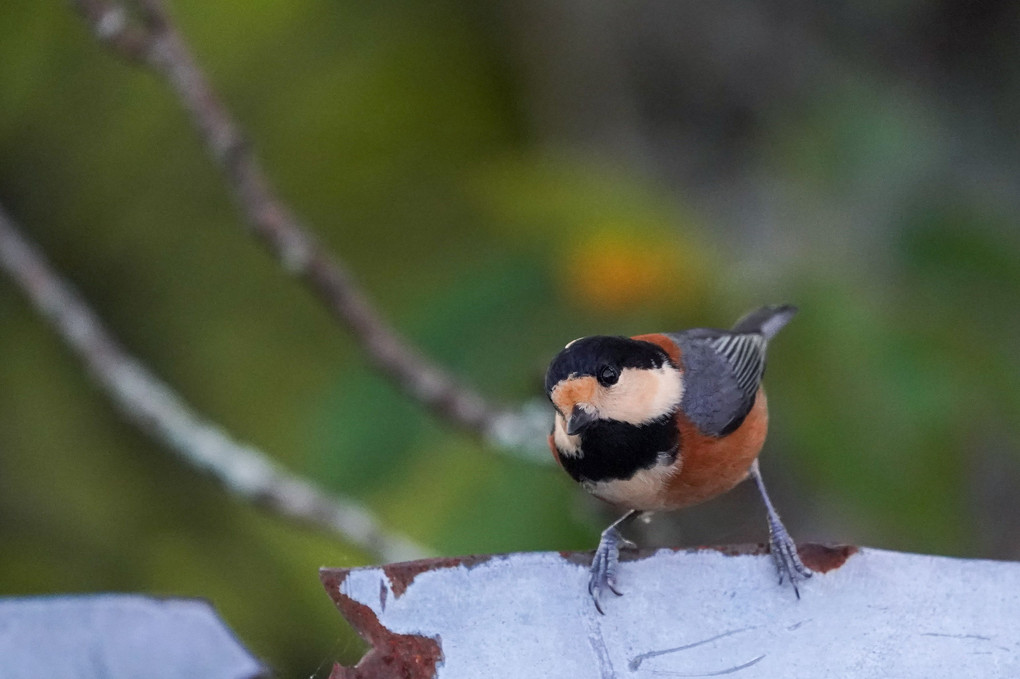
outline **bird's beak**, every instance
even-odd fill
[[[567,434],[572,436],[578,434],[591,424],[597,419],[597,411],[586,404],[577,404],[573,408],[567,423],[566,430]]]

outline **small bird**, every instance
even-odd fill
[[[757,459],[767,434],[767,401],[761,385],[768,342],[798,311],[791,305],[764,306],[742,317],[730,331],[704,328],[634,336],[590,336],[571,341],[552,361],[545,378],[545,390],[556,411],[549,443],[554,456],[565,471],[591,494],[628,512],[603,531],[590,569],[589,592],[599,613],[604,613],[601,596],[606,588],[618,596],[617,575],[620,546],[633,547],[621,534],[619,529],[645,513],[684,508],[722,494],[750,476],[754,479],[767,511],[771,550],[782,581],[788,579],[799,599],[798,582],[811,576],[766,492]]]

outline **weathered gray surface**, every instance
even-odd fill
[[[621,565],[622,598],[608,596],[605,617],[597,614],[587,594],[585,556],[538,553],[415,562],[380,568],[323,571],[323,581],[341,610],[375,647],[356,669],[337,668],[334,677],[432,676],[432,666],[441,679],[492,677],[687,677],[732,676],[738,679],[800,677],[946,677],[963,678],[1020,677],[1020,564],[946,558],[863,549],[855,554],[811,559],[817,569],[826,562],[831,569],[802,584],[799,602],[790,588],[778,586],[771,557],[763,554],[728,555],[716,550],[677,552],[666,550]]]
[[[88,596],[0,599],[0,677],[7,679],[249,679],[268,675],[263,668],[240,644],[207,603],[195,600],[168,599],[163,600],[131,595],[96,595]]]

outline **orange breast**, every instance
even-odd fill
[[[676,366],[681,366],[681,352],[676,343],[669,339],[666,335],[659,333],[648,334],[632,336],[631,339],[639,341],[649,342],[658,346],[664,350]]]
[[[766,436],[768,421],[767,400],[763,390],[759,388],[754,405],[741,426],[725,437],[717,438],[704,435],[681,413],[677,416],[681,434],[680,472],[671,479],[665,491],[664,504],[667,508],[674,509],[690,506],[707,500],[731,489],[746,478],[750,467],[762,448]]]

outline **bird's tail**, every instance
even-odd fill
[[[797,307],[790,305],[769,305],[757,309],[743,316],[733,327],[733,332],[744,333],[761,333],[767,341],[771,338],[790,321],[797,311]]]

